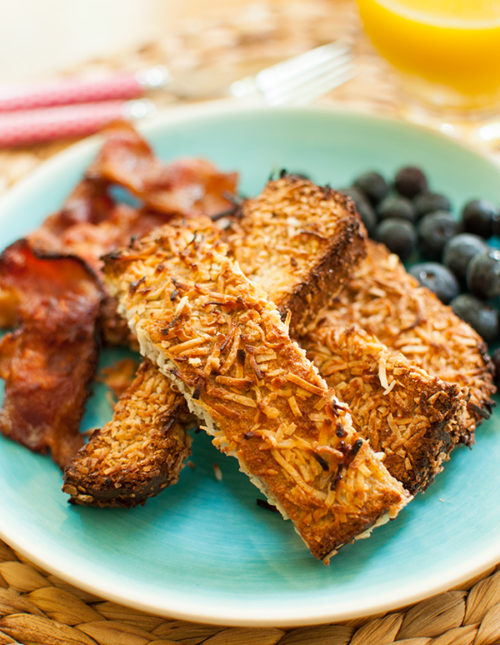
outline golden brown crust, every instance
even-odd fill
[[[104,272],[109,289],[118,298],[120,311],[138,337],[141,349],[184,394],[191,410],[204,421],[216,447],[238,458],[240,466],[279,509],[292,520],[297,530],[317,558],[328,558],[333,551],[382,520],[387,514],[394,516],[409,498],[402,487],[387,471],[368,445],[355,431],[347,408],[337,400],[297,344],[291,341],[277,310],[226,255],[226,247],[218,241],[210,222],[201,219],[184,227],[165,226],[133,244],[129,249],[106,259]]]
[[[344,195],[329,188],[318,186],[307,180],[293,175],[284,175],[278,180],[269,182],[258,197],[244,202],[242,209],[242,217],[234,220],[226,238],[232,254],[247,277],[264,289],[283,314],[291,312],[290,329],[293,336],[297,336],[315,317],[318,310],[326,305],[340,289],[365,251],[365,234],[352,201]]]
[[[389,350],[374,337],[357,328],[341,328],[326,314],[303,340],[302,344],[328,384],[350,408],[354,424],[360,435],[368,440],[373,450],[385,452],[384,464],[392,475],[412,494],[424,490],[442,468],[442,464],[460,438],[458,430],[462,425],[467,394],[457,386],[446,383],[437,377],[432,377],[406,359],[400,353]]]
[[[492,373],[492,363],[488,356],[486,344],[471,327],[457,317],[448,306],[443,305],[437,297],[408,274],[399,260],[382,245],[369,241],[367,245],[367,257],[359,263],[345,288],[334,301],[328,314],[331,321],[340,326],[347,326],[355,322],[390,348],[401,352],[405,357],[430,374],[438,376],[444,381],[466,388],[470,394],[461,434],[461,442],[473,443],[475,427],[490,414],[493,403],[491,397],[495,390]]]
[[[115,408],[113,419],[101,429],[95,431],[88,444],[82,447],[64,473],[63,491],[70,495],[70,501],[82,505],[128,507],[143,503],[168,485],[176,482],[183,464],[190,451],[190,439],[186,432],[189,414],[183,397],[174,392],[168,382],[149,361],[144,361],[140,367],[131,388],[121,397]]]

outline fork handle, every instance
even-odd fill
[[[96,78],[81,78],[73,77],[29,84],[0,85],[0,112],[6,112],[45,107],[122,99],[130,99],[140,97],[146,90],[163,87],[170,81],[170,75],[163,65],[137,71],[119,71]]]
[[[34,144],[59,139],[85,136],[95,132],[108,123],[116,120],[140,118],[154,114],[154,105],[149,101],[144,99],[129,101],[104,101],[100,102],[20,111],[0,114],[0,147],[9,147]]]

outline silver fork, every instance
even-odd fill
[[[349,45],[341,42],[333,42],[314,49],[265,69],[252,76],[248,76],[232,83],[229,87],[228,94],[240,99],[260,99],[270,105],[306,105],[347,81],[354,75],[353,56]]]

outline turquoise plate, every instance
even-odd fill
[[[478,430],[474,449],[458,448],[431,488],[407,507],[396,520],[376,530],[371,538],[343,548],[328,567],[313,559],[289,523],[256,504],[258,492],[238,470],[236,461],[219,454],[204,435],[196,435],[192,459],[196,468],[185,468],[178,484],[135,510],[103,510],[70,506],[61,490],[61,475],[49,458],[33,454],[6,439],[0,439],[0,537],[41,566],[80,587],[123,604],[161,614],[190,620],[231,625],[305,625],[367,615],[410,603],[458,584],[500,560],[500,446],[498,413]],[[316,181],[344,187],[360,172],[375,167],[390,176],[397,168],[409,162],[424,166],[432,180],[432,187],[452,196],[456,207],[477,195],[500,202],[500,170],[493,162],[448,139],[419,127],[364,115],[320,109],[249,109],[224,104],[167,114],[143,129],[163,160],[196,154],[213,160],[223,169],[240,171],[242,192],[252,195],[259,191],[273,169],[309,172]],[[95,137],[57,156],[17,186],[0,206],[0,242],[5,246],[37,225],[49,213],[57,209],[94,155],[99,142]],[[100,426],[111,416],[103,391],[97,388],[88,403],[84,427]],[[214,463],[222,469],[222,482],[214,478]],[[119,354],[110,352],[102,358],[109,362]]]

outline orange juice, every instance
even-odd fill
[[[403,74],[412,91],[433,104],[453,108],[493,108],[500,105],[500,0],[358,0],[359,10],[366,32],[381,55]]]

